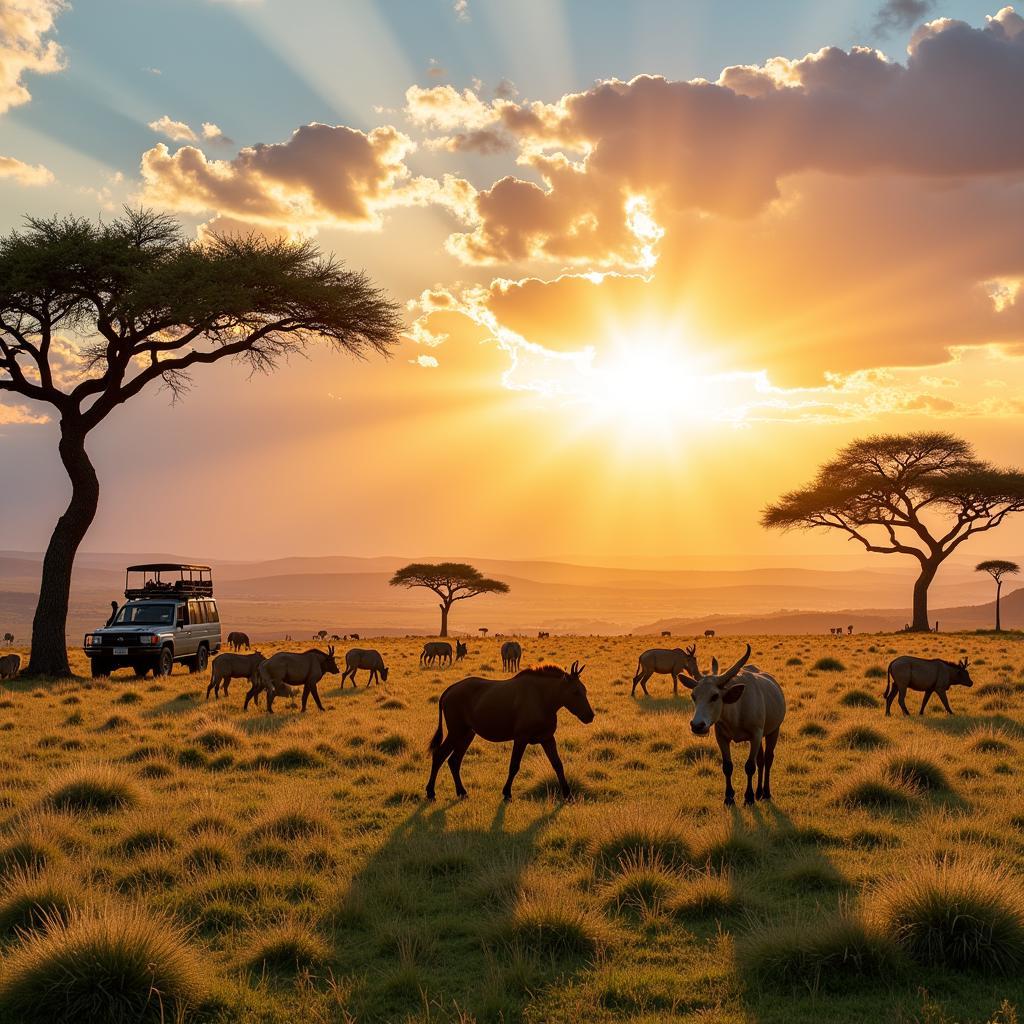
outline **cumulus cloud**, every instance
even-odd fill
[[[196,141],[197,137],[194,131],[187,123],[174,120],[167,115],[162,116],[148,123],[148,127],[156,133],[164,135],[174,141]]]
[[[56,41],[49,37],[54,30],[56,17],[66,7],[62,0],[0,0],[0,114],[15,106],[29,102],[31,95],[24,79],[27,74],[49,74],[61,70],[64,65],[63,53]]]
[[[6,404],[0,400],[0,426],[11,425],[36,425],[48,423],[50,418],[43,414],[35,412],[24,405]]]
[[[469,0],[453,0],[452,9],[457,20],[463,22],[468,22],[471,20],[469,4]]]
[[[52,183],[55,179],[53,173],[43,165],[30,165],[12,157],[0,156],[0,179],[11,179],[22,185],[31,186],[40,186]]]
[[[223,133],[219,126],[211,122],[202,122],[202,138],[216,144],[229,145],[232,143],[232,139]]]

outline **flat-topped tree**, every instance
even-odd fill
[[[975,571],[988,573],[992,577],[996,584],[995,615],[995,631],[1001,631],[1001,623],[1000,604],[1002,583],[1005,576],[1020,574],[1020,567],[1017,563],[1007,560],[993,559],[980,562],[975,566]]]
[[[919,576],[914,585],[912,630],[928,631],[928,589],[941,563],[971,536],[998,527],[1009,514],[1024,510],[1024,473],[1014,469],[1002,470],[978,459],[970,443],[949,434],[924,432],[901,435],[878,435],[851,442],[831,461],[821,466],[811,484],[787,494],[763,511],[761,522],[766,528],[836,529],[871,552],[906,555],[919,563]]]
[[[25,228],[0,238],[0,391],[52,407],[60,425],[59,454],[71,484],[71,501],[57,523],[44,557],[28,673],[53,676],[70,675],[65,636],[70,581],[75,554],[95,515],[100,486],[85,447],[88,434],[119,406],[158,381],[176,398],[188,390],[192,370],[232,357],[253,372],[274,371],[281,359],[320,339],[352,355],[385,354],[396,341],[402,323],[398,308],[361,273],[345,269],[334,257],[322,254],[313,243],[246,237],[214,237],[202,244],[185,239],[173,218],[147,210],[128,210],[107,224],[74,217],[28,218]]]
[[[439,564],[423,563],[413,563],[398,570],[389,581],[390,585],[411,588],[419,587],[429,589],[440,597],[441,622],[439,636],[448,637],[448,614],[454,602],[489,593],[500,594],[509,592],[509,586],[502,581],[486,578],[474,566],[464,563],[444,562]]]

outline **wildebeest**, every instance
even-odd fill
[[[670,637],[671,635],[671,631],[669,630],[662,630],[660,635],[664,638],[665,637]]]
[[[749,742],[749,754],[744,766],[747,778],[744,803],[749,805],[758,800],[771,800],[770,775],[780,728],[786,713],[785,696],[774,677],[750,667],[744,668],[751,654],[749,643],[744,654],[727,672],[719,674],[717,660],[713,660],[711,673],[685,682],[691,686],[695,709],[691,724],[692,733],[699,736],[707,735],[713,726],[721,754],[723,774],[725,778],[725,805],[735,804],[735,793],[731,781],[733,767],[729,745],[734,742]],[[752,782],[755,766],[757,771],[757,788],[755,792]]]
[[[250,649],[250,639],[246,633],[238,631],[233,631],[228,634],[227,641],[232,650],[237,651],[244,647],[246,650]]]
[[[501,645],[501,654],[503,671],[510,672],[519,670],[522,653],[521,645],[515,641],[507,641]]]
[[[20,670],[21,659],[19,655],[15,654],[11,654],[0,657],[0,679],[12,679],[16,677]]]
[[[243,704],[243,710],[247,709],[250,699],[254,699],[260,691],[266,695],[268,713],[273,713],[273,702],[276,696],[289,692],[289,687],[302,687],[301,710],[306,711],[308,698],[311,694],[318,709],[322,712],[324,708],[318,694],[318,684],[323,675],[340,673],[334,655],[336,650],[330,645],[326,653],[318,649],[311,649],[303,653],[279,652],[260,663],[256,671],[256,678]]]
[[[248,679],[251,687],[255,681],[256,671],[265,658],[261,652],[257,651],[249,654],[242,654],[227,652],[216,655],[211,664],[211,677],[206,693],[207,700],[212,690],[216,699],[219,699],[221,684],[226,698],[228,694],[229,683],[232,679],[241,678]]]
[[[387,682],[388,670],[385,666],[381,655],[377,650],[355,648],[348,651],[346,655],[346,668],[342,676],[341,684],[343,688],[346,678],[351,678],[354,689],[356,685],[356,671],[363,669],[369,671],[367,687],[377,679]]]
[[[953,685],[974,686],[968,671],[968,659],[964,658],[955,663],[938,659],[924,659],[911,656],[901,656],[890,662],[887,668],[886,687],[883,697],[886,701],[886,716],[890,715],[893,700],[898,699],[899,706],[905,715],[909,714],[905,701],[907,689],[925,693],[919,713],[923,715],[928,701],[933,693],[937,694],[947,713],[953,714],[946,695],[949,687]]]
[[[479,677],[468,677],[446,688],[439,698],[439,723],[428,747],[432,755],[432,766],[425,793],[429,800],[434,800],[436,777],[441,766],[447,759],[458,797],[468,796],[460,775],[461,762],[475,735],[492,742],[513,742],[507,780],[502,791],[505,800],[511,799],[511,788],[527,745],[540,743],[554,770],[564,799],[571,795],[555,740],[558,711],[564,707],[585,724],[592,722],[595,716],[581,678],[584,667],[574,662],[568,672],[557,666],[548,665],[525,669],[508,680],[490,680]]]
[[[421,666],[426,665],[432,665],[436,659],[443,665],[447,659],[449,665],[452,661],[452,647],[450,643],[445,641],[431,641],[424,644],[419,660]]]
[[[468,645],[461,641],[457,640],[456,645],[455,660],[459,661],[466,657],[468,653]]]
[[[543,639],[551,637],[549,631],[538,631],[538,639]]]
[[[679,676],[684,673],[697,677],[699,670],[695,656],[697,646],[691,645],[687,648],[664,649],[656,648],[649,649],[640,655],[632,684],[631,696],[635,696],[635,690],[639,684],[646,696],[650,696],[646,683],[653,674],[668,674],[672,676],[674,695],[678,695]]]
[[[705,629],[704,634],[705,638],[713,638],[715,635],[715,630],[711,629]]]
[[[14,633],[9,632],[4,633],[4,643],[12,646],[15,641]]]

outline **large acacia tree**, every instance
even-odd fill
[[[485,594],[507,593],[510,587],[502,581],[485,577],[474,567],[466,563],[444,562],[439,564],[423,563],[413,563],[397,570],[389,582],[392,586],[429,589],[439,597],[441,615],[439,636],[448,637],[448,614],[454,602]]]
[[[977,458],[970,443],[946,433],[921,432],[903,435],[880,435],[854,441],[823,465],[809,485],[786,494],[762,512],[762,526],[771,527],[837,530],[872,552],[904,555],[918,561],[919,574],[914,586],[912,628],[917,631],[929,630],[928,590],[942,562],[970,537],[998,527],[1010,513],[1024,510],[1024,473],[1014,469],[999,469]]]
[[[76,552],[96,513],[100,486],[86,449],[87,437],[113,410],[152,384],[163,384],[175,398],[187,390],[193,369],[234,358],[251,371],[275,370],[282,358],[320,339],[351,354],[386,353],[395,342],[402,323],[398,308],[361,273],[350,271],[308,242],[269,241],[259,237],[215,237],[201,244],[185,239],[173,218],[146,210],[128,210],[108,224],[74,217],[29,218],[24,229],[0,238],[0,391],[51,407],[59,424],[59,455],[71,483],[71,500],[55,528],[44,557],[28,673],[43,675],[69,675],[65,636],[71,574]]]

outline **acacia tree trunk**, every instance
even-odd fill
[[[445,638],[448,636],[448,615],[450,606],[443,601],[439,606],[441,610],[441,620],[439,636]]]
[[[935,560],[922,563],[921,572],[914,585],[913,594],[913,606],[912,631],[921,632],[930,632],[931,628],[929,620],[928,607],[928,590],[938,570],[941,560]]]
[[[93,521],[98,507],[99,487],[97,475],[85,449],[86,432],[77,424],[62,421],[59,453],[72,487],[71,499],[64,513],[57,522],[43,560],[38,602],[33,621],[31,654],[27,671],[29,675],[64,677],[71,675],[66,643],[66,629],[72,570],[78,548]]]
[[[995,631],[1001,631],[1000,603],[1001,587],[1001,580],[997,580],[997,589],[995,607]]]

